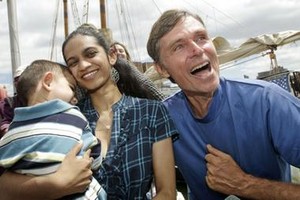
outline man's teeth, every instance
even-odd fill
[[[193,72],[202,68],[207,65],[208,65],[208,62],[206,62],[201,65],[194,68],[193,68],[192,72]]]

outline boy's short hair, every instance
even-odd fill
[[[33,94],[38,84],[38,83],[46,72],[51,71],[57,73],[61,73],[63,74],[68,70],[67,67],[59,63],[47,60],[34,60],[30,65],[26,67],[20,76],[18,81],[17,90],[17,94],[19,97],[23,105],[27,105],[28,104],[29,96]]]

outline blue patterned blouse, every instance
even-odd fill
[[[146,194],[149,190],[153,178],[152,147],[155,142],[171,137],[174,139],[177,137],[177,130],[166,109],[162,103],[158,101],[131,97],[123,95],[120,101],[113,105],[113,124],[110,142],[106,156],[103,161],[102,165],[98,171],[94,173],[94,176],[104,188],[107,193],[109,199],[120,199],[125,200],[142,199],[146,199]],[[92,105],[90,98],[87,98],[79,104],[81,110],[88,120],[94,133],[99,115]]]

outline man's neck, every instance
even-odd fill
[[[202,118],[206,116],[213,97],[213,95],[189,95],[188,97],[187,95],[188,102],[190,105],[195,116]]]

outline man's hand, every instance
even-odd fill
[[[247,179],[246,181],[248,175],[244,172],[241,169],[232,158],[231,156],[215,148],[210,145],[207,145],[208,152],[205,158],[207,162],[207,172],[206,181],[209,187],[214,190],[228,195],[233,194],[239,194],[238,190],[242,190],[247,184]]]

